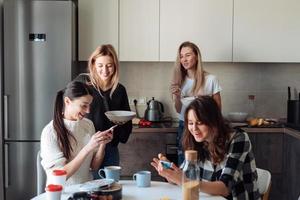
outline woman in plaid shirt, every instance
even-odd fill
[[[198,155],[200,170],[200,178],[201,182],[200,187],[200,191],[213,195],[221,195],[228,199],[255,200],[260,199],[260,195],[258,191],[256,166],[251,143],[247,134],[241,130],[232,130],[224,120],[216,102],[210,96],[201,96],[194,100],[187,108],[185,114],[185,130],[183,138],[183,146],[185,150],[193,149],[198,151]],[[172,163],[171,169],[164,169],[157,158],[154,158],[152,164],[161,176],[165,177],[168,181],[180,185],[182,172],[176,165]]]

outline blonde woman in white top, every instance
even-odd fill
[[[183,105],[180,98],[187,97],[200,96],[207,95],[211,96],[216,102],[221,110],[221,97],[220,93],[221,89],[219,82],[216,76],[210,74],[203,69],[201,54],[198,46],[191,42],[187,41],[182,43],[179,47],[172,80],[171,83],[170,89],[174,103],[175,108],[179,115],[179,125],[177,137],[178,149],[178,163],[179,165],[183,162],[184,158],[182,151],[182,147],[181,140],[184,128],[184,115],[187,105]]]
[[[93,98],[91,89],[85,84],[81,82],[74,81],[69,83],[65,89],[58,92],[56,97],[54,113],[54,118],[43,130],[41,137],[41,149],[42,165],[46,171],[48,176],[55,169],[64,169],[67,173],[67,185],[81,183],[92,180],[92,176],[90,170],[98,169],[103,160],[106,144],[112,140],[112,130],[108,130],[95,133],[95,129],[92,121],[83,117],[89,112],[91,103]]]

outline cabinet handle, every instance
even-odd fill
[[[8,153],[9,149],[9,144],[5,144],[4,147],[5,164],[5,188],[8,188],[9,186],[9,160],[8,155],[9,157],[9,151]]]
[[[4,139],[8,139],[9,138],[8,129],[8,95],[4,95]]]
[[[173,150],[178,150],[178,147],[176,146],[169,146],[168,149]]]

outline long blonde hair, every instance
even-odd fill
[[[191,48],[195,55],[196,55],[197,59],[194,77],[194,84],[192,90],[192,94],[195,95],[201,90],[203,86],[205,81],[204,79],[207,72],[204,71],[202,64],[202,60],[201,53],[198,47],[194,43],[187,41],[185,41],[179,46],[177,54],[177,57],[173,74],[172,84],[177,84],[180,88],[184,82],[187,75],[187,71],[182,65],[180,61],[180,53],[182,49],[182,48],[187,47]]]
[[[97,89],[106,90],[107,88],[111,88],[110,96],[110,98],[118,85],[119,79],[119,63],[116,52],[114,48],[111,44],[106,44],[98,47],[97,47],[91,55],[88,62],[88,67],[90,75],[90,81],[93,86]],[[111,78],[108,83],[104,83],[100,78],[96,70],[95,61],[98,57],[102,57],[100,56],[108,56],[112,58],[114,67],[115,69],[113,74]]]

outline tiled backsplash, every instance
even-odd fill
[[[292,98],[295,98],[296,92],[300,92],[300,64],[272,63],[204,63],[205,70],[217,76],[220,82],[222,89],[221,93],[222,103],[222,111],[225,116],[228,112],[243,111],[248,111],[248,95],[255,95],[255,115],[262,117],[272,117],[277,118],[282,117],[286,117],[287,88],[289,85],[292,89]],[[137,98],[146,97],[148,101],[152,97],[164,103],[165,112],[165,116],[177,117],[171,98],[169,90],[169,86],[172,74],[174,63],[168,62],[121,62],[120,67],[120,82],[126,87],[129,97],[135,97]],[[79,72],[84,71],[87,62],[79,62]],[[144,116],[145,105],[139,105],[138,110],[141,116]]]
[[[300,92],[300,64],[253,63],[204,63],[205,70],[217,76],[220,82],[222,89],[221,93],[222,101],[222,111],[225,116],[228,112],[241,111],[248,111],[248,95],[255,95],[255,115],[262,117],[272,117],[277,118],[286,116],[287,85]],[[171,98],[169,87],[173,67],[174,63],[166,62],[121,62],[121,73],[120,82],[125,85],[129,96],[134,97],[147,97],[147,99],[153,97],[163,103],[165,108],[165,116],[177,117]],[[142,115],[146,107],[141,105],[137,108]]]

